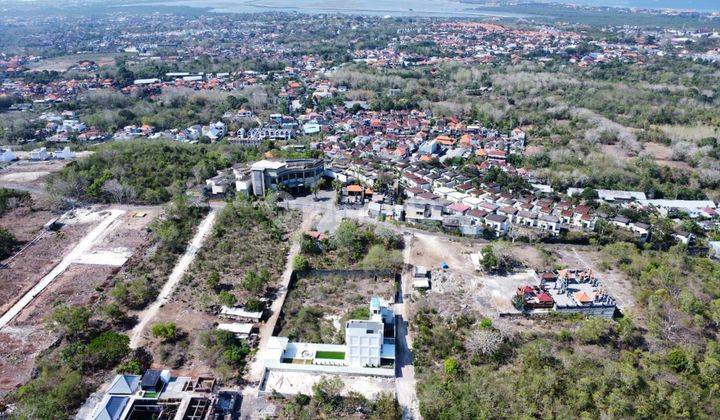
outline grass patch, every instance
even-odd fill
[[[315,357],[317,359],[325,359],[340,360],[344,360],[345,358],[345,352],[333,351],[317,351]]]

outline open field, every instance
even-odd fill
[[[299,341],[333,343],[342,343],[344,334],[343,321],[350,318],[367,318],[370,312],[366,313],[371,296],[378,296],[392,303],[395,290],[395,279],[372,275],[345,278],[341,275],[311,276],[298,278],[292,284],[284,305],[279,323],[280,329],[276,335],[289,337],[293,340]]]
[[[470,258],[471,253],[478,252],[485,244],[456,241],[428,234],[417,234],[412,238],[409,254],[409,260],[412,265],[425,267],[432,270],[431,276],[432,288],[418,299],[439,311],[445,316],[471,315],[488,317],[497,319],[501,313],[518,313],[510,302],[517,288],[527,284],[533,285],[539,283],[534,274],[535,270],[547,269],[556,266],[571,268],[591,268],[597,273],[610,294],[616,299],[621,310],[631,310],[634,305],[634,300],[630,283],[624,275],[616,270],[600,270],[602,253],[592,247],[586,247],[563,245],[535,245],[503,243],[493,243],[519,263],[519,267],[506,274],[489,274],[477,271]],[[439,267],[443,261],[450,267],[445,271]],[[539,249],[543,250],[547,255],[543,256]]]
[[[92,54],[77,54],[60,56],[51,58],[43,59],[29,65],[30,71],[55,71],[62,72],[66,71],[80,62],[87,60],[93,61],[100,67],[111,65],[115,63],[115,58],[122,55],[117,53],[106,53]]]
[[[0,225],[8,230],[27,247],[9,262],[5,267],[0,269],[0,312],[4,313],[18,298],[56,265],[79,241],[93,227],[88,223],[68,224],[56,232],[45,232],[42,225],[57,216],[52,212],[45,209],[23,206],[12,210],[0,217]],[[34,239],[38,240],[30,244]]]
[[[0,170],[0,187],[12,188],[31,192],[38,195],[44,194],[44,178],[48,175],[59,171],[69,163],[69,161],[58,160],[44,161],[35,161],[21,160],[12,163]]]
[[[60,304],[92,307],[110,287],[116,273],[120,270],[118,256],[131,254],[140,249],[149,237],[147,227],[160,212],[160,207],[140,207],[120,211],[120,215],[115,219],[86,246],[86,251],[77,253],[77,244],[88,239],[86,233],[97,228],[107,217],[107,209],[101,207],[91,211],[83,209],[74,213],[63,216],[64,226],[57,232],[51,233],[21,253],[8,268],[0,270],[0,276],[22,279],[22,283],[2,280],[2,293],[20,297],[20,287],[30,288],[54,266],[57,271],[61,260],[73,256],[72,261],[26,306],[0,332],[0,394],[7,392],[29,379],[37,355],[49,347],[56,339],[55,335],[48,333],[44,327],[45,318]],[[41,218],[38,223],[47,221]]]

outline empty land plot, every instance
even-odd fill
[[[0,332],[0,394],[10,391],[17,385],[26,382],[32,373],[35,358],[56,340],[56,336],[45,330],[44,325],[45,319],[60,305],[93,307],[103,296],[113,282],[120,267],[96,261],[95,264],[84,264],[72,263]],[[160,208],[141,208],[141,212],[146,217],[136,217],[137,211],[128,211],[110,225],[107,232],[98,238],[96,243],[90,248],[89,252],[107,249],[122,249],[129,253],[137,252],[148,239],[146,228]],[[78,211],[75,217],[57,233],[49,233],[49,239],[38,242],[27,250],[27,258],[22,253],[9,269],[0,270],[0,275],[6,275],[6,271],[19,272],[13,268],[18,262],[28,262],[41,261],[54,250],[52,246],[67,252],[60,252],[47,271],[75,246],[82,236],[78,231],[86,232],[97,225],[96,212]],[[33,284],[43,275],[36,264],[34,271],[26,266],[25,279]],[[66,247],[61,246],[62,241],[68,241],[68,232],[72,232],[78,237]],[[7,288],[7,284],[3,281],[3,293]]]
[[[439,236],[428,234],[422,234],[416,233],[413,238],[411,243],[410,258],[410,264],[417,266],[422,266],[428,269],[432,269],[439,268],[443,262],[449,266],[449,270],[458,273],[466,275],[475,275],[475,268],[470,258],[470,254],[478,252],[485,244],[474,243],[462,240],[453,240]]]
[[[58,160],[46,161],[30,161],[22,160],[10,164],[0,171],[0,187],[14,188],[28,190],[39,194],[44,192],[44,179],[46,176],[59,171],[69,163],[69,161]]]
[[[568,246],[558,248],[557,252],[560,257],[560,262],[565,266],[569,268],[588,268],[594,271],[611,296],[617,301],[618,308],[623,311],[632,310],[636,302],[633,293],[633,287],[626,275],[617,269],[601,270],[603,257],[602,252],[592,247],[572,247]]]
[[[18,299],[57,264],[75,247],[80,240],[94,225],[90,223],[68,225],[64,226],[57,232],[43,232],[43,225],[56,216],[48,210],[36,210],[26,207],[22,207],[13,210],[0,217],[0,225],[8,230],[26,247],[4,267],[0,269],[0,313],[4,313]],[[35,242],[30,242],[37,238]]]
[[[150,339],[149,345],[157,362],[173,367],[179,374],[190,375],[218,371],[218,367],[201,356],[202,346],[198,339],[206,331],[215,329],[219,322],[225,322],[218,316],[220,304],[232,304],[243,305],[250,299],[259,299],[267,295],[272,298],[285,267],[291,238],[300,221],[300,213],[268,210],[263,204],[238,201],[228,204],[219,211],[212,229],[190,268],[179,283],[169,301],[160,308],[150,325],[162,322],[174,322],[185,337],[172,346]],[[220,376],[228,377],[227,372]]]
[[[508,242],[492,242],[496,254],[501,253],[515,261],[517,267],[507,273],[497,274],[485,273],[477,270],[471,259],[471,254],[480,252],[488,243],[475,243],[449,239],[440,236],[425,234],[415,234],[411,242],[409,253],[409,261],[412,265],[425,267],[431,269],[431,288],[421,300],[433,307],[446,316],[470,315],[497,318],[502,313],[517,313],[511,302],[517,288],[527,284],[538,284],[533,270],[546,268],[548,263],[540,250],[546,245],[513,244]],[[438,268],[443,261],[449,266],[446,270]]]
[[[273,390],[286,395],[294,395],[298,394],[313,395],[313,386],[324,378],[327,379],[336,375],[320,375],[315,373],[282,371],[277,371],[273,370],[268,372],[265,384],[266,390]],[[381,393],[395,393],[395,383],[394,379],[363,376],[355,376],[337,375],[336,377],[340,378],[344,386],[341,394],[346,395],[350,392],[358,393],[369,399],[374,399]]]
[[[91,53],[87,54],[77,54],[60,56],[51,58],[43,59],[31,64],[28,66],[31,71],[55,71],[62,72],[66,71],[77,64],[82,61],[93,61],[100,67],[106,66],[114,64],[114,59],[122,54],[117,53]]]
[[[204,311],[219,303],[219,299],[223,292],[231,294],[240,305],[250,298],[259,298],[275,288],[277,280],[284,270],[292,234],[300,223],[299,212],[282,212],[276,213],[250,203],[237,202],[229,204],[219,212],[212,230],[198,254],[194,263],[175,292],[173,300],[180,301],[197,310]]]
[[[369,301],[374,295],[391,302],[395,292],[395,278],[372,275],[345,277],[341,275],[312,275],[306,277],[300,277],[293,282],[286,298],[278,325],[280,330],[276,335],[289,337],[295,341],[337,343],[344,343],[344,321],[351,318],[364,319],[369,317]]]
[[[9,326],[0,331],[0,396],[12,391],[29,380],[31,376],[34,360],[39,354],[53,344],[56,338],[47,332],[42,325],[33,325],[20,327]]]

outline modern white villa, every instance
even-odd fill
[[[345,344],[333,344],[290,342],[287,337],[271,337],[263,358],[265,370],[280,370],[374,376],[394,376],[395,348],[395,317],[393,311],[385,305],[379,297],[373,297],[370,302],[370,319],[364,320],[350,319],[345,326]]]

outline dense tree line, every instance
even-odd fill
[[[503,417],[586,418],[681,418],[716,418],[720,413],[717,389],[720,383],[720,347],[717,340],[720,323],[720,265],[707,259],[687,255],[681,246],[667,251],[642,251],[628,243],[616,243],[605,248],[606,264],[624,271],[632,283],[638,305],[632,312],[614,320],[577,316],[552,316],[520,333],[494,327],[489,320],[463,316],[450,319],[442,316],[431,307],[422,304],[413,319],[412,325],[415,332],[415,362],[419,375],[418,391],[423,417],[430,419],[459,419]]]
[[[175,194],[180,193],[216,174],[218,170],[229,167],[232,162],[245,159],[245,153],[229,146],[215,145],[192,145],[166,141],[132,141],[119,143],[105,144],[97,148],[91,156],[72,162],[48,180],[47,189],[53,195],[72,197],[90,202],[159,204],[166,202]]]

